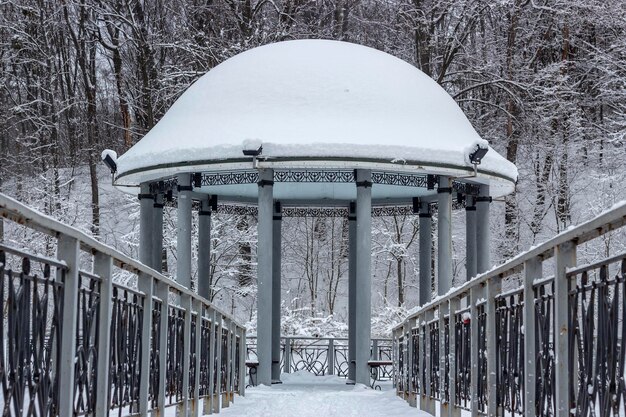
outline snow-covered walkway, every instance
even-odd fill
[[[247,389],[245,398],[235,397],[235,403],[228,408],[223,410],[220,415],[228,417],[362,417],[409,417],[424,417],[428,415],[411,407],[404,401],[396,396],[390,385],[383,386],[383,391],[374,391],[362,385],[351,386],[345,385],[345,380],[332,376],[318,377],[305,373],[300,372],[295,374],[282,374],[283,384],[270,387],[260,386]]]

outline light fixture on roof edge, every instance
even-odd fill
[[[246,156],[252,156],[253,168],[257,169],[257,158],[262,152],[263,146],[262,148],[262,145],[255,149],[243,149],[243,155]]]

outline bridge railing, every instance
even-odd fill
[[[472,415],[581,416],[616,416],[626,414],[626,342],[626,253],[606,256],[606,243],[617,234],[626,247],[625,229],[619,230],[626,222],[626,204],[622,204],[583,224],[568,230],[472,280],[412,312],[393,332],[396,392],[412,405],[433,414],[457,416],[467,409]],[[577,267],[577,252],[601,260]]]
[[[316,376],[333,375],[344,378],[348,378],[348,339],[338,337],[281,336],[281,353],[280,364],[282,373],[293,373],[299,371],[306,371]],[[392,355],[392,340],[388,338],[373,338],[371,348],[371,360],[391,361]],[[256,336],[248,336],[247,341],[247,354],[249,360],[256,361]],[[377,376],[379,380],[391,380],[393,376],[393,367],[389,365],[382,365]]]
[[[0,193],[0,250],[0,404],[4,416],[54,416],[165,415],[166,407],[175,407],[178,416],[196,416],[218,411],[233,401],[235,393],[244,394],[246,330],[229,315],[216,308],[205,299],[155,271],[81,232],[37,212]],[[37,255],[42,248],[54,256]]]

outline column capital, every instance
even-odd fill
[[[357,188],[358,187],[371,188],[372,186],[372,181],[371,170],[365,169],[355,169],[354,175]]]

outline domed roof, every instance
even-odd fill
[[[250,157],[244,157],[241,150],[262,146],[261,163],[268,167],[330,168],[385,167],[390,170],[461,176],[474,172],[468,156],[477,145],[486,146],[453,99],[433,80],[411,65],[386,53],[351,43],[323,40],[298,40],[271,44],[246,51],[225,61],[197,80],[172,106],[155,127],[118,160],[117,185],[136,185],[140,182],[167,177],[179,172],[212,171],[251,168]],[[518,175],[515,166],[491,149],[480,164],[475,182],[492,184],[492,195],[511,193]]]

